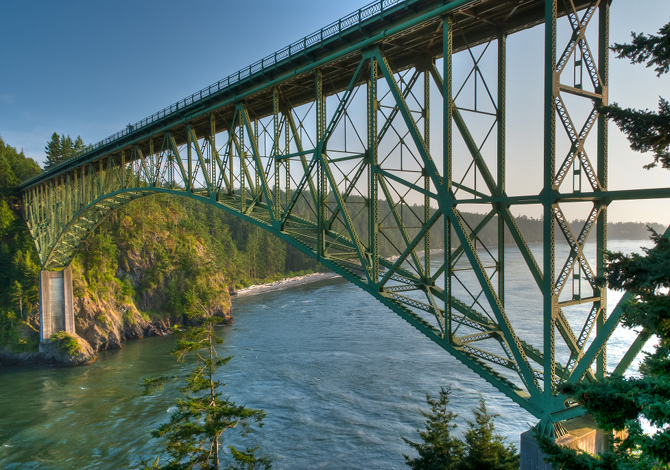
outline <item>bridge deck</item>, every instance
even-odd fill
[[[272,114],[272,85],[281,82],[283,99],[295,107],[314,100],[314,78],[311,72],[318,66],[322,70],[324,83],[329,84],[323,93],[328,96],[345,89],[353,72],[361,61],[361,49],[375,45],[381,48],[395,70],[399,71],[442,56],[442,15],[451,13],[457,33],[453,38],[454,52],[495,39],[500,32],[511,34],[541,24],[545,16],[543,0],[456,0],[449,2],[430,0],[383,0],[370,4],[240,71],[136,123],[132,129],[126,129],[98,143],[67,161],[23,183],[19,189],[25,190],[102,156],[120,158],[120,149],[136,143],[145,154],[149,152],[148,135],[159,141],[169,128],[179,145],[186,143],[186,121],[198,135],[208,135],[210,131],[210,114],[214,111],[217,122],[217,131],[226,129],[233,117],[236,102],[244,99],[255,120]],[[575,7],[579,10],[589,5],[589,0],[574,0]],[[558,16],[565,15],[565,10],[559,9]]]

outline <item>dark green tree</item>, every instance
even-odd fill
[[[73,150],[76,152],[81,150],[84,149],[85,145],[81,137],[82,136],[78,136],[74,143]]]
[[[419,453],[418,457],[414,458],[404,455],[406,464],[414,470],[457,470],[464,455],[464,444],[457,438],[451,435],[456,426],[452,421],[458,416],[448,409],[451,387],[442,387],[438,398],[434,399],[427,394],[426,399],[431,408],[430,412],[420,411],[425,418],[425,430],[417,429],[422,442],[415,442],[403,437],[403,440]]]
[[[474,411],[475,421],[468,421],[468,430],[465,434],[465,441],[466,455],[461,462],[458,470],[518,470],[520,463],[520,457],[513,444],[506,444],[503,437],[495,432],[495,426],[494,422],[498,415],[488,413],[484,399],[480,397],[480,404]]]
[[[643,335],[655,335],[659,341],[653,353],[646,355],[640,368],[641,376],[633,377],[611,376],[598,383],[566,385],[560,391],[577,399],[595,419],[599,427],[607,431],[626,430],[627,436],[599,457],[558,446],[545,436],[536,435],[542,449],[556,467],[566,470],[589,469],[670,469],[670,295],[670,240],[652,231],[653,248],[645,249],[643,255],[634,254],[627,256],[621,253],[607,253],[608,264],[604,281],[612,289],[629,292],[630,297],[623,307],[622,322],[627,327],[641,329]],[[645,167],[650,168],[659,163],[670,170],[670,107],[662,97],[659,113],[627,109],[623,110],[616,105],[603,109],[626,134],[634,150],[654,152],[654,161]],[[658,37],[633,33],[633,42],[629,44],[616,44],[613,48],[621,58],[628,58],[634,63],[646,62],[648,67],[653,66],[659,76],[670,70],[670,22],[660,29]],[[657,429],[653,434],[642,431],[645,420]]]
[[[170,416],[170,421],[152,432],[152,436],[165,438],[167,454],[171,457],[166,464],[161,465],[158,457],[152,463],[142,462],[143,469],[187,470],[194,469],[217,470],[221,468],[223,453],[221,449],[221,442],[225,431],[235,428],[241,429],[242,436],[247,434],[253,425],[261,426],[265,413],[261,410],[251,409],[231,401],[229,397],[224,397],[219,389],[225,384],[215,379],[216,371],[232,359],[232,355],[220,360],[215,347],[223,341],[215,335],[214,327],[218,320],[215,316],[204,319],[203,326],[180,329],[176,348],[173,353],[182,362],[186,356],[195,356],[196,365],[185,380],[186,384],[182,389],[183,397],[176,400],[176,411]],[[232,458],[231,464],[224,468],[233,469],[271,469],[271,458],[255,456],[256,447],[248,448],[243,452],[229,445]],[[145,380],[145,384],[150,388],[161,385],[166,381],[165,377]]]
[[[39,165],[32,159],[25,156],[23,151],[19,152],[14,148],[5,144],[1,137],[0,140],[0,158],[4,158],[5,161],[10,167],[15,179],[15,184],[19,183],[41,172]],[[4,177],[0,176],[0,181],[2,181]],[[4,183],[0,183],[0,187],[4,185]]]
[[[54,131],[50,140],[45,147],[46,158],[44,168],[48,169],[62,161],[62,152],[60,136]]]
[[[64,134],[59,135],[54,132],[50,140],[45,147],[46,160],[45,161],[45,169],[48,169],[66,160],[74,155],[78,150],[82,150],[85,146],[81,136],[77,136],[74,142],[69,135],[65,136]]]
[[[9,162],[2,152],[0,154],[0,187],[6,188],[10,188],[16,185],[17,181]]]
[[[4,236],[9,234],[12,225],[15,219],[14,213],[12,212],[7,203],[4,199],[0,199],[0,238],[4,237]]]
[[[68,135],[67,137],[61,134],[61,150],[62,160],[66,160],[71,157],[74,151],[74,144],[71,137]]]
[[[644,167],[648,169],[655,167],[659,162],[665,168],[670,169],[670,103],[660,96],[658,113],[647,110],[623,109],[616,104],[601,109],[627,136],[633,150],[641,152],[653,152],[653,161]],[[646,63],[646,67],[654,67],[659,77],[670,70],[670,22],[659,30],[659,35],[649,35],[632,33],[633,41],[629,44],[615,44],[611,49],[617,53],[617,57],[630,59],[631,63]]]
[[[34,246],[26,225],[16,210],[18,203],[16,184],[36,174],[41,171],[36,162],[6,143],[0,137],[0,349],[21,352],[37,348],[37,340],[34,310],[38,296],[38,283],[39,263]]]

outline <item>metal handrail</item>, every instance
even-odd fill
[[[413,0],[377,0],[301,39],[276,52],[181,100],[122,130],[96,143],[77,151],[71,157],[48,169],[52,171],[83,155],[95,150],[139,130],[188,106],[207,98],[213,94],[230,87],[255,74],[274,67],[281,62],[302,53],[312,46],[317,45],[328,39],[359,26],[362,22],[382,15],[389,7],[408,2]],[[22,183],[24,185],[30,183],[36,176]]]

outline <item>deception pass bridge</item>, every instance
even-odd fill
[[[608,181],[607,123],[598,108],[608,102],[608,35],[610,0],[379,0],[90,147],[20,185],[24,214],[42,263],[41,300],[42,341],[58,330],[73,331],[71,274],[67,268],[87,235],[111,212],[133,200],[162,192],[206,202],[276,235],[366,291],[539,420],[541,429],[552,436],[559,422],[583,414],[583,409],[556,391],[559,383],[600,380],[607,374],[607,344],[619,323],[621,309],[607,310],[607,290],[596,279],[604,274],[608,205],[616,200],[670,198],[670,189],[609,190]],[[543,102],[528,119],[543,123],[543,148],[515,157],[542,162],[543,169],[530,194],[508,195],[506,184],[506,45],[508,35],[544,24],[544,54],[526,60],[544,63]],[[514,244],[525,264],[531,295],[538,307],[532,317],[519,312],[515,292],[505,290],[505,245]],[[540,251],[530,248],[514,216],[533,204],[542,211],[543,240]],[[650,337],[644,330],[610,371],[622,375]],[[586,216],[579,224],[568,222],[566,214],[578,206]],[[543,342],[533,345],[521,332],[533,327]],[[595,241],[595,255],[585,247]]]

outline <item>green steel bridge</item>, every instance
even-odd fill
[[[158,193],[180,195],[207,203],[271,232],[359,286],[541,421],[542,430],[552,435],[554,423],[583,414],[583,410],[555,390],[560,383],[598,380],[607,374],[607,344],[620,321],[620,308],[607,312],[607,292],[596,280],[604,273],[608,206],[614,200],[670,197],[670,189],[609,190],[608,181],[607,123],[597,110],[608,101],[608,31],[610,0],[379,0],[98,143],[21,185],[24,215],[40,256],[43,274],[66,269],[87,236],[110,213],[132,200]],[[521,157],[543,161],[542,180],[534,194],[509,196],[506,187],[506,42],[508,35],[544,24],[544,56],[528,59],[544,61],[543,112],[529,118],[545,123],[542,154]],[[505,245],[514,244],[522,256],[538,309],[531,319],[510,308],[516,292],[505,291]],[[530,204],[542,208],[543,252],[533,253],[512,212]],[[615,374],[623,374],[650,336],[642,331],[618,364],[609,364]],[[580,205],[588,215],[578,226],[568,221],[563,209]],[[530,327],[541,330],[542,344],[532,344],[520,333]],[[596,255],[587,256],[586,241],[596,242]],[[559,44],[559,26],[570,31]],[[474,222],[466,210],[483,214]],[[495,233],[493,244],[481,234]]]

